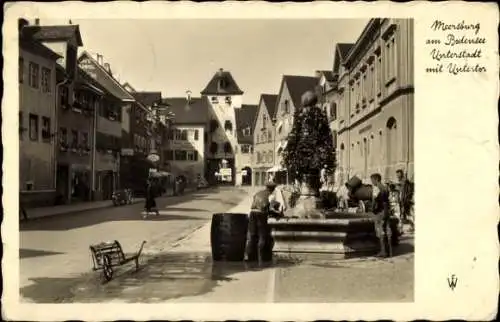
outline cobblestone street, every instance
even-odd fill
[[[160,199],[161,217],[144,220],[139,219],[142,205],[136,205],[44,219],[24,224],[21,228],[21,293],[24,301],[43,303],[99,303],[220,302],[377,302],[381,301],[402,302],[413,301],[414,266],[413,253],[413,236],[405,236],[393,259],[381,260],[370,257],[345,260],[334,260],[325,255],[314,257],[277,257],[272,267],[261,268],[242,263],[212,263],[210,251],[209,222],[212,213],[226,211],[242,212],[248,207],[252,189],[245,190],[226,188],[222,188],[174,198]],[[134,271],[133,262],[117,269],[114,279],[107,284],[103,284],[99,273],[92,272],[88,245],[110,239],[116,239],[121,242],[126,252],[134,252],[142,240],[147,240],[139,272]],[[47,236],[55,232],[59,235],[55,238]]]

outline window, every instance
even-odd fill
[[[174,140],[182,140],[182,131],[179,129],[175,129],[174,132]]]
[[[228,121],[225,121],[224,127],[225,131],[233,132],[232,131],[233,129],[231,121],[227,120]]]
[[[263,119],[262,123],[263,125],[263,129],[266,129],[267,123],[267,119],[268,121],[267,115],[263,115]]]
[[[244,154],[250,153],[250,145],[242,145],[241,148],[241,152]]]
[[[19,57],[19,76],[18,74],[19,79],[19,83],[23,83],[24,81],[24,59],[21,57]]]
[[[213,104],[217,104],[218,102],[218,98],[214,96],[215,97],[211,97],[211,101]]]
[[[228,142],[227,141],[224,145],[224,152],[227,153],[232,153],[232,148],[230,143]]]
[[[252,135],[251,134],[251,129],[249,128],[245,128],[243,131],[243,135],[246,136]]]
[[[199,131],[198,130],[194,130],[194,140],[197,141],[199,140]]]
[[[187,159],[187,152],[183,150],[176,150],[174,154],[175,154],[175,160],[180,161],[186,161]]]
[[[168,161],[170,161],[174,160],[174,155],[173,150],[165,150],[164,153],[164,159]]]
[[[225,97],[225,101],[227,105],[228,103],[230,105],[232,102],[232,100],[230,96],[226,96],[228,97]]]
[[[67,106],[68,104],[69,92],[67,87],[66,86],[62,86],[60,92],[60,105],[63,106]]]
[[[198,152],[196,151],[189,151],[187,154],[187,159],[190,161],[198,161]]]
[[[51,121],[49,117],[42,117],[42,139],[45,141],[50,140],[51,134]]]
[[[337,131],[333,130],[335,131],[332,131],[332,136],[333,148],[336,149],[337,145]]]
[[[23,139],[23,135],[25,130],[24,125],[24,116],[23,112],[20,111],[18,115],[19,119],[19,137],[21,140]]]
[[[174,130],[170,129],[167,132],[167,140],[173,140],[174,138]]]
[[[261,161],[261,153],[259,152],[257,152],[257,163],[260,163]]]
[[[287,113],[291,112],[289,110],[289,100],[285,100],[283,104],[284,106],[283,111],[285,112],[283,113]]]
[[[30,114],[29,117],[29,134],[30,140],[35,141],[39,140],[38,139],[38,126],[39,119],[38,115],[32,114]]]
[[[83,132],[82,135],[82,146],[84,149],[88,149],[90,147],[89,140],[89,136],[87,132]]]
[[[74,149],[76,149],[78,145],[79,139],[78,131],[77,130],[73,130],[71,131],[72,135],[71,147]]]
[[[381,89],[382,91],[381,84],[382,82],[379,80],[383,79],[382,61],[381,58],[380,49],[377,54],[376,71],[377,75],[376,76],[375,85],[377,96],[380,96],[381,94]]]
[[[272,140],[272,134],[271,130],[268,130],[267,134],[268,138],[268,142],[271,142]]]
[[[186,130],[182,130],[181,133],[181,140],[186,141],[188,140],[188,131]]]
[[[386,83],[391,82],[396,77],[397,57],[396,52],[395,33],[392,33],[387,39],[385,45],[384,70],[385,68],[385,79]]]
[[[332,121],[333,119],[333,121],[337,119],[337,104],[334,102],[331,103],[330,112],[330,117]]]
[[[30,62],[29,65],[29,72],[30,74],[29,85],[34,88],[38,88],[39,86],[39,65],[32,62]]]
[[[51,91],[51,70],[47,68],[43,67],[42,70],[41,78],[42,92],[46,93],[50,93]]]
[[[271,163],[273,162],[273,153],[270,149],[270,151],[268,151],[268,162]]]
[[[361,88],[362,103],[363,107],[365,106],[366,102],[366,95],[367,97],[366,89],[370,87],[368,86],[367,81],[367,74],[365,73],[363,73],[362,80],[362,90]]]
[[[62,127],[59,130],[59,137],[60,145],[64,147],[66,147],[68,143],[67,130],[66,128]]]

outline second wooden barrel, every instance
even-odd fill
[[[247,214],[241,213],[217,213],[212,216],[211,229],[211,243],[212,257],[214,261],[243,261],[245,256],[245,249],[247,236],[248,222],[248,218]]]

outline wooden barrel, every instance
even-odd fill
[[[363,201],[372,199],[373,189],[372,185],[363,184],[353,191],[351,195],[353,199],[359,200],[363,200]]]
[[[352,191],[356,190],[358,187],[362,185],[362,180],[356,176],[352,176],[347,182],[346,185],[349,190]]]
[[[247,214],[239,213],[217,213],[212,216],[211,229],[211,243],[212,257],[214,261],[243,261],[245,256],[245,251],[248,223],[248,218]]]

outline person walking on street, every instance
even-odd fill
[[[408,179],[403,170],[399,169],[396,172],[398,182],[399,196],[399,201],[401,208],[401,212],[402,218],[404,223],[410,224],[411,230],[414,231],[414,219],[412,215],[414,187],[414,184]]]
[[[267,221],[270,214],[270,209],[271,203],[270,198],[276,188],[276,184],[272,182],[266,184],[266,188],[258,192],[254,195],[249,216],[248,234],[247,238],[246,253],[248,261],[257,261],[260,263],[272,261],[272,240],[270,228]]]
[[[151,179],[148,179],[147,182],[146,190],[145,211],[145,215],[142,217],[146,218],[151,212],[155,212],[157,216],[159,216],[159,212],[157,208],[155,197],[156,197],[156,192],[155,188]]]
[[[388,257],[392,256],[391,231],[389,223],[390,217],[390,209],[389,192],[386,186],[382,182],[382,178],[380,174],[376,173],[370,177],[373,186],[372,205],[372,211],[375,217],[375,231],[380,243],[380,251],[377,255],[377,257]]]

